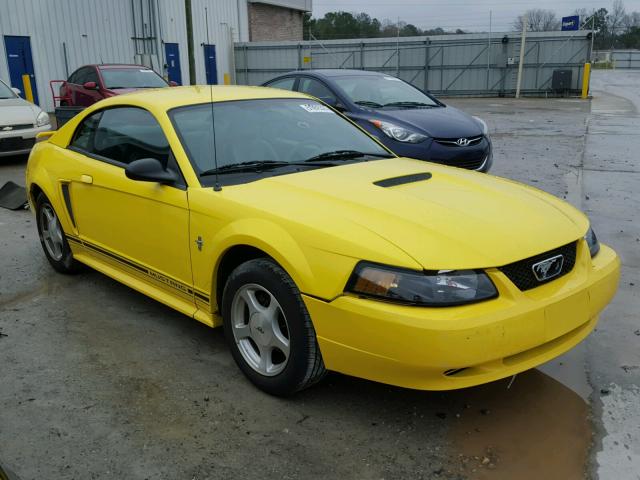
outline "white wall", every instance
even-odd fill
[[[36,81],[35,85],[41,106],[49,111],[53,111],[53,100],[49,85],[50,80],[67,78],[62,44],[66,43],[69,74],[82,65],[96,63],[134,63],[135,55],[131,0],[58,0],[1,0],[0,31],[0,77],[9,83],[9,75],[3,35],[30,36]],[[207,34],[205,26],[204,7],[208,9],[209,27],[209,43],[216,44],[218,82],[223,83],[225,73],[232,73],[230,52],[232,47],[227,24],[233,29],[233,41],[248,41],[247,0],[192,0],[196,75],[196,83],[206,83],[202,43],[207,43]],[[155,48],[158,54],[152,65],[162,74],[161,67],[164,63],[164,42],[179,43],[182,83],[189,84],[188,56],[184,0],[150,0],[159,11],[158,39]],[[133,4],[136,11],[136,17],[140,19],[139,0],[134,0]],[[148,0],[143,0],[143,9],[147,8]]]

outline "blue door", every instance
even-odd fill
[[[207,84],[218,84],[217,74],[216,59],[215,45],[211,45],[205,44],[204,47],[205,64],[206,78]]]
[[[175,81],[178,85],[182,85],[181,72],[179,52],[179,45],[176,43],[165,43],[165,52],[167,67],[167,72],[169,81]]]
[[[11,86],[21,90],[21,96],[25,98],[24,88],[22,76],[26,74],[30,76],[32,90],[35,104],[39,104],[38,100],[35,75],[30,43],[30,38],[27,36],[5,36],[4,39]]]

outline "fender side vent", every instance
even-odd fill
[[[76,227],[76,225],[72,207],[70,196],[69,188],[69,184],[65,182],[61,184],[61,188],[66,208],[68,212],[71,221],[74,227]]]
[[[374,186],[375,185],[382,187],[391,187],[411,183],[427,180],[431,178],[433,174],[426,172],[422,173],[413,174],[390,178],[374,182]]]

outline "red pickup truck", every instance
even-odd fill
[[[153,70],[141,65],[119,64],[100,64],[98,65],[87,65],[79,68],[60,86],[60,106],[67,107],[86,107],[102,99],[140,89],[147,88],[160,88],[178,85],[174,82],[167,82]]]

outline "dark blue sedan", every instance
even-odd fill
[[[318,98],[341,112],[377,138],[397,155],[486,172],[490,169],[492,162],[492,147],[485,122],[479,118],[471,116],[453,107],[448,106],[426,93],[396,77],[376,72],[340,69],[323,69],[288,72],[267,82],[263,86],[303,92]]]

